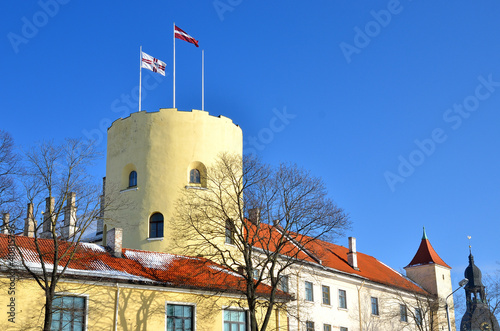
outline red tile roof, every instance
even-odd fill
[[[446,264],[439,256],[433,248],[429,241],[424,234],[424,239],[423,237],[417,252],[412,260],[407,267],[416,266],[418,265],[437,264],[451,269],[451,267]]]
[[[323,266],[354,276],[360,277],[370,281],[391,287],[395,287],[404,290],[426,295],[428,293],[419,286],[401,274],[375,258],[369,255],[357,252],[358,268],[360,270],[355,270],[348,262],[348,257],[349,249],[345,247],[319,240],[315,240],[309,245],[308,249],[313,252],[321,261]]]
[[[245,289],[245,282],[242,276],[204,258],[192,257],[164,253],[127,249],[122,250],[123,257],[114,257],[103,247],[96,244],[84,243],[74,244],[64,241],[59,241],[59,257],[66,252],[76,252],[71,261],[67,256],[61,260],[60,266],[69,265],[64,276],[70,278],[85,278],[89,277],[104,280],[112,279],[116,281],[163,286],[235,293],[242,293]],[[28,266],[35,269],[40,268],[40,259],[37,253],[34,238],[19,236],[14,236],[17,244]],[[39,239],[38,242],[46,267],[52,266],[54,243],[52,239]],[[5,261],[9,259],[8,235],[0,234],[0,259]],[[270,287],[263,284],[257,288],[257,293],[264,296],[270,293]],[[279,291],[276,296],[286,299],[291,297]],[[15,260],[20,261],[20,256],[16,250]]]
[[[284,255],[332,269],[336,271],[384,285],[426,295],[430,294],[403,275],[383,263],[372,256],[357,252],[358,266],[359,270],[355,270],[348,262],[348,248],[328,242],[297,234],[291,233],[289,237],[295,239],[295,244],[291,241],[281,253]],[[280,234],[276,227],[268,225],[264,223],[259,223],[259,235],[267,236],[271,235],[275,238],[279,238]],[[263,249],[268,249],[272,250],[274,246],[263,247],[269,242],[266,240],[264,245],[260,241],[256,241],[256,247]],[[301,243],[306,247],[301,247]]]

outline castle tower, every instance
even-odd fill
[[[500,330],[500,327],[494,314],[490,310],[487,303],[485,293],[485,287],[482,283],[482,275],[480,270],[474,263],[474,258],[470,251],[469,260],[469,264],[464,273],[465,278],[467,278],[468,282],[465,287],[466,299],[466,311],[461,321],[460,331],[483,331]]]
[[[119,192],[127,206],[115,212],[105,211],[104,220],[104,229],[118,227],[123,228],[123,247],[155,251],[172,251],[171,243],[176,230],[172,228],[171,220],[175,212],[175,204],[182,190],[191,189],[202,189],[206,184],[205,176],[207,169],[222,152],[241,156],[243,147],[241,128],[233,123],[229,118],[210,116],[208,112],[198,110],[182,111],[175,109],[160,109],[159,112],[136,112],[126,118],[116,120],[108,130],[107,164],[106,169],[106,195]]]
[[[408,279],[409,278],[421,286],[427,291],[438,298],[436,309],[438,310],[434,313],[433,319],[434,329],[441,330],[441,325],[447,330],[447,319],[445,307],[445,302],[446,298],[452,291],[451,275],[450,273],[451,267],[446,264],[439,256],[433,248],[427,237],[424,227],[421,243],[412,261],[405,268]],[[450,319],[453,331],[455,329],[455,318],[453,306],[453,298],[451,296],[448,301],[450,308]]]

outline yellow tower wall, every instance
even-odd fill
[[[445,301],[447,296],[453,292],[452,287],[450,269],[446,267],[436,264],[426,264],[428,265],[423,265],[407,267],[405,269],[408,277],[420,285],[427,291],[437,296],[439,301],[439,308],[435,321],[438,325],[447,327],[447,320],[445,308]],[[452,330],[455,330],[455,320],[453,296],[448,297],[448,304],[450,308],[450,321]]]
[[[108,229],[118,226],[123,228],[123,247],[153,251],[162,251],[175,252],[175,248],[171,245],[175,230],[170,223],[175,212],[175,204],[182,189],[188,186],[197,186],[189,183],[189,170],[196,167],[202,173],[222,153],[242,155],[243,144],[241,128],[233,123],[230,118],[210,116],[208,112],[198,110],[182,111],[175,109],[161,109],[157,112],[136,112],[126,118],[115,121],[108,130],[107,164],[106,171],[106,193],[121,191],[120,196],[127,206],[119,211],[105,213],[105,223]],[[162,213],[164,217],[164,239],[149,238],[149,220],[151,215],[156,212]],[[128,176],[133,169],[137,172],[137,187],[128,188]],[[203,180],[198,186],[204,185]]]

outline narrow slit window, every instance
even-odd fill
[[[225,225],[225,243],[230,244],[234,244],[234,225],[232,221],[230,220],[226,220]]]

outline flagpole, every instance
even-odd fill
[[[173,35],[173,108],[177,107],[175,105],[175,23],[174,21],[173,28],[174,26]]]
[[[139,92],[139,113],[141,110],[141,98],[142,80],[142,44],[140,47],[140,75]]]
[[[204,50],[202,50],[202,110],[204,110]]]

